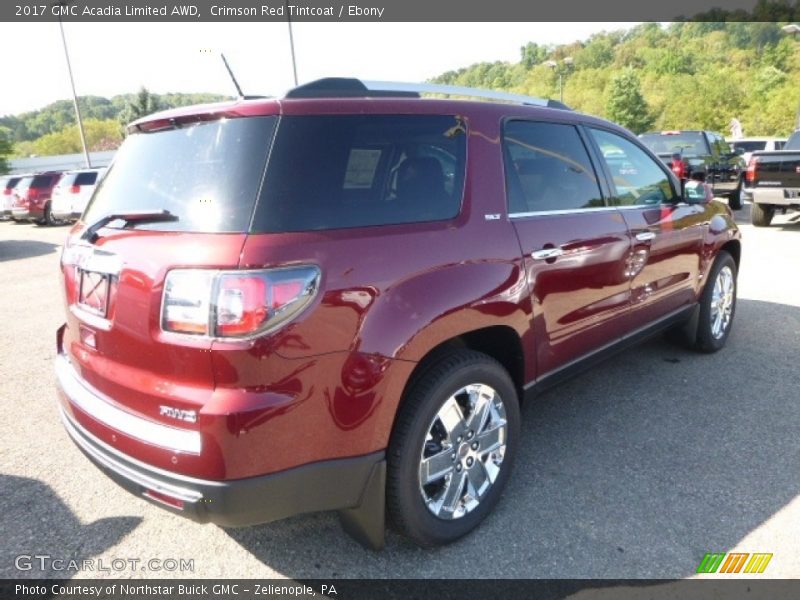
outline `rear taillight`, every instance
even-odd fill
[[[228,338],[250,337],[270,330],[292,319],[309,304],[316,294],[319,284],[320,270],[313,266],[296,267],[251,271],[215,271],[187,269],[172,270],[166,278],[161,317],[162,328],[167,331],[186,334]]]
[[[29,188],[27,192],[27,199],[30,201],[34,201],[38,198],[39,194],[39,190],[36,188]]]
[[[745,173],[745,180],[749,183],[753,183],[755,180],[758,160],[757,157],[751,157],[747,165]]]
[[[686,165],[682,159],[679,155],[672,156],[671,169],[676,176],[680,179],[687,178],[687,172]]]
[[[72,185],[69,190],[69,193],[75,194],[79,194],[81,189],[79,185]]]
[[[5,196],[6,195],[10,195],[12,191],[12,188],[5,188],[3,192]]]

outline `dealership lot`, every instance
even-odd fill
[[[678,578],[691,576],[706,552],[766,552],[775,554],[764,576],[800,577],[800,443],[800,386],[797,365],[800,335],[800,221],[780,215],[767,230],[749,226],[749,206],[737,213],[743,232],[743,253],[736,321],[726,349],[715,355],[697,355],[657,339],[618,356],[523,407],[523,438],[514,476],[500,506],[475,533],[449,547],[424,551],[391,534],[382,553],[364,550],[341,531],[335,515],[310,515],[249,529],[231,530],[191,523],[130,496],[94,468],[70,442],[56,415],[52,369],[56,329],[64,318],[57,260],[67,228],[0,223],[0,310],[4,324],[0,337],[0,571],[3,577],[73,576],[74,572],[56,570],[53,560],[90,560],[81,576],[122,577],[471,577]],[[14,560],[27,554],[51,557],[37,562]],[[171,571],[183,561],[194,567]]]

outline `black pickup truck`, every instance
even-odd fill
[[[711,131],[695,130],[650,132],[639,135],[642,142],[652,151],[681,179],[694,179],[711,184],[715,196],[726,195],[732,208],[740,208],[739,199],[740,177],[746,166],[739,154],[733,151],[720,134]]]
[[[777,210],[784,214],[791,209],[800,210],[800,129],[790,136],[782,151],[762,151],[753,153],[747,166],[745,175],[746,185],[752,191],[753,203],[751,214],[751,221],[753,225],[761,227],[769,226]]]

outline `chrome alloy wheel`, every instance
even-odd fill
[[[726,266],[721,269],[716,278],[714,285],[711,301],[711,311],[710,315],[711,329],[712,336],[716,339],[722,338],[726,332],[731,322],[735,296],[735,283],[733,273],[729,266]]]
[[[458,390],[445,401],[430,424],[420,456],[419,472],[419,485],[423,500],[431,513],[438,518],[446,520],[459,519],[476,508],[489,491],[497,478],[505,455],[507,428],[505,404],[497,392],[490,386],[483,384],[470,384]]]

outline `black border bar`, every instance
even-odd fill
[[[19,22],[65,21],[102,22],[264,22],[293,20],[299,22],[626,22],[693,20],[716,21],[800,21],[800,0],[605,0],[592,2],[585,0],[490,0],[339,0],[3,0],[0,4],[0,21]]]
[[[199,600],[307,600],[325,598],[333,600],[360,600],[364,599],[397,600],[463,600],[467,597],[471,600],[560,600],[569,598],[613,600],[679,599],[684,600],[719,598],[727,600],[768,598],[772,600],[793,599],[800,597],[800,580],[733,579],[713,578],[682,580],[637,579],[619,580],[608,579],[512,580],[495,579],[455,580],[430,579],[370,580],[342,579],[224,580],[194,579],[154,580],[130,579],[0,580],[0,596],[5,600],[84,600],[93,599],[116,600],[140,600],[149,598]]]

